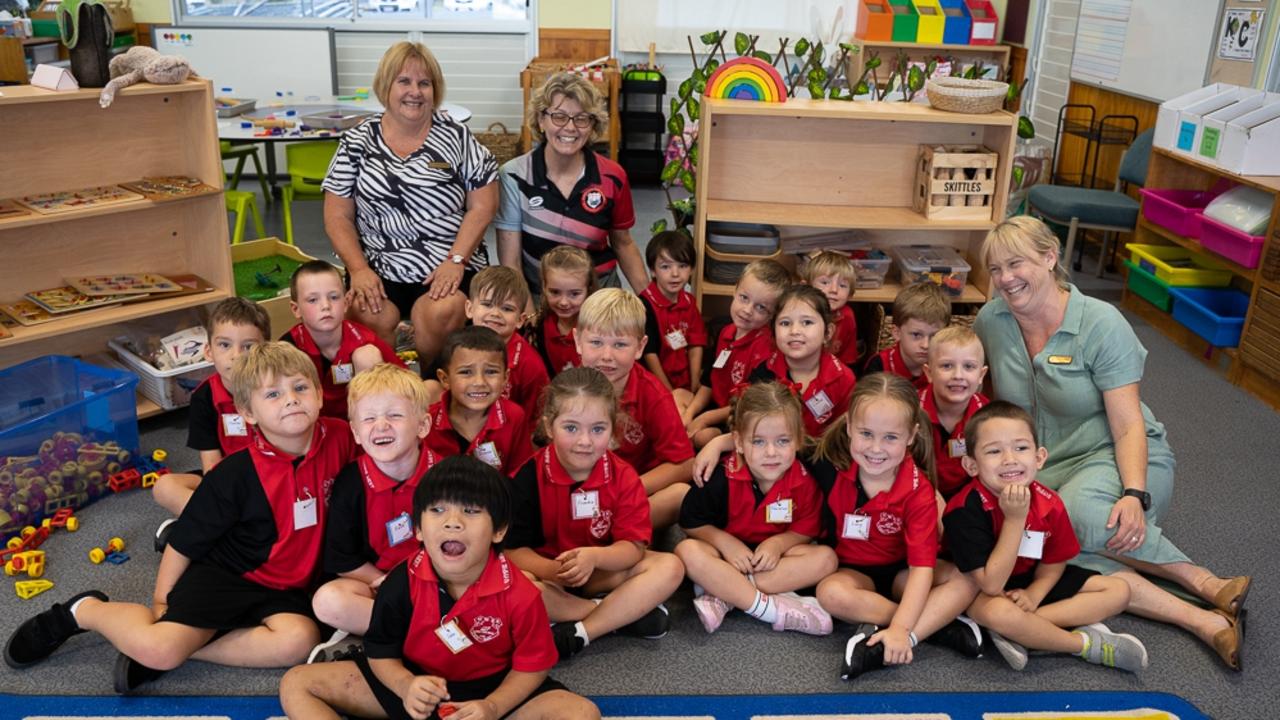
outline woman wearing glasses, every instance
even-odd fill
[[[373,89],[385,110],[342,135],[323,184],[325,230],[349,274],[349,317],[373,329],[384,341],[393,342],[397,324],[404,318],[412,323],[422,367],[429,367],[448,333],[465,323],[464,302],[470,278],[489,263],[482,237],[498,206],[497,164],[490,152],[476,140],[467,127],[437,109],[444,99],[445,85],[438,61],[423,44],[400,41],[386,51],[374,76]]]
[[[537,143],[531,151],[508,162],[501,169],[501,207],[495,222],[500,263],[523,271],[535,298],[540,294],[539,258],[558,245],[566,244],[582,248],[591,255],[601,286],[619,286],[618,267],[635,291],[643,290],[649,282],[645,264],[630,232],[635,220],[629,183],[620,165],[589,149],[606,126],[604,102],[596,87],[578,74],[560,73],[551,76],[534,94],[526,111],[526,123]]]

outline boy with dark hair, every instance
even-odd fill
[[[705,326],[700,311],[691,294],[686,290],[696,258],[695,249],[691,238],[682,231],[663,231],[653,236],[646,249],[646,258],[654,281],[639,294],[645,305],[645,332],[647,340],[643,358],[648,370],[672,392],[678,409],[683,414],[700,386],[704,349],[707,339]]]
[[[893,306],[893,335],[896,344],[871,356],[864,367],[863,375],[882,371],[898,375],[911,381],[917,390],[923,390],[930,381],[923,368],[928,361],[930,339],[951,322],[950,302],[939,285],[924,280],[901,289],[895,298]]]

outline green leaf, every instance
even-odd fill
[[[814,48],[813,53],[815,62],[822,63],[825,57],[825,50],[822,43],[818,42]]]
[[[827,96],[828,99],[835,100],[841,99],[840,88],[835,86],[829,88]]]
[[[720,31],[710,31],[699,36],[699,40],[705,45],[713,45],[717,43],[721,36]]]
[[[866,69],[875,69],[880,67],[882,63],[882,59],[878,56],[874,56],[867,60],[866,65]]]
[[[704,77],[709,78],[712,73],[720,66],[720,61],[714,58],[709,58],[705,66],[704,73]]]
[[[681,171],[680,176],[680,181],[682,186],[691,193],[696,193],[696,184],[695,177],[692,171],[686,169]]]
[[[690,98],[687,102],[687,111],[690,121],[697,121],[700,116],[700,101],[694,98]]]
[[[1020,116],[1018,121],[1017,132],[1018,137],[1024,139],[1031,139],[1035,137],[1035,128],[1031,119],[1025,116]]]
[[[1006,94],[1006,102],[1012,102],[1017,99],[1021,89],[1016,82],[1010,82],[1008,85],[1008,90]]]
[[[665,183],[672,183],[677,177],[682,165],[682,158],[676,158],[673,159],[666,164],[661,172],[660,177],[661,181]]]
[[[691,166],[696,168],[698,166],[699,150],[698,146],[695,144],[689,148],[688,155]]]
[[[887,97],[894,89],[897,78],[896,72],[889,76],[884,88],[882,97]]]
[[[667,128],[672,135],[682,135],[684,128],[684,116],[677,114],[668,119]]]
[[[824,90],[821,82],[814,82],[812,81],[808,83],[807,88],[812,98],[817,99],[823,98],[824,94]]]
[[[853,95],[861,96],[862,95],[866,95],[870,93],[870,85],[864,80],[860,80],[854,90]]]
[[[666,231],[668,226],[666,218],[660,218],[651,225],[650,234],[653,235]]]
[[[744,32],[736,32],[734,39],[734,48],[737,55],[741,56],[747,53],[747,51],[750,46],[750,39]]]
[[[695,68],[691,75],[691,80],[704,80],[708,78],[711,72],[705,70],[702,68]]]
[[[693,79],[687,79],[682,81],[678,88],[678,98],[685,99],[689,97],[693,88]]]
[[[826,70],[821,67],[815,67],[810,70],[807,76],[808,83],[817,83],[821,84],[825,82],[828,76]]]
[[[755,50],[752,55],[756,58],[768,63],[772,64],[773,62],[772,56],[767,52],[760,50]]]
[[[843,42],[839,42],[839,48],[844,51],[851,54],[855,54],[860,52],[860,47],[856,45],[849,43]]]
[[[674,97],[670,99],[670,110],[669,115],[673,116],[679,113],[680,109],[680,100]]]
[[[914,65],[909,68],[907,79],[907,87],[912,93],[917,92],[924,87],[925,75],[919,67]]]
[[[808,52],[810,48],[810,44],[808,40],[802,37],[796,43],[794,47],[794,51],[797,56],[802,56]]]
[[[976,65],[970,67],[964,71],[963,76],[964,79],[977,79],[978,69]]]
[[[1014,166],[1012,169],[1012,176],[1014,187],[1021,187],[1024,178],[1025,172],[1024,168],[1020,166]]]
[[[926,79],[932,77],[935,73],[939,62],[935,59],[929,61],[926,66],[925,71]]]
[[[706,86],[706,82],[703,80],[697,80],[694,84],[694,89],[699,97],[705,92]]]

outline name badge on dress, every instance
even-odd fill
[[[334,364],[331,369],[334,384],[345,384],[350,382],[354,376],[354,369],[353,364],[349,363]]]
[[[966,453],[966,444],[964,438],[953,438],[948,441],[948,453],[950,458],[958,458],[963,457]]]
[[[473,454],[475,458],[495,468],[501,468],[502,461],[493,441],[487,441],[477,446]]]
[[[841,537],[845,539],[858,540],[866,540],[869,538],[870,522],[870,516],[851,513],[845,513]]]
[[[449,649],[452,653],[456,654],[468,648],[473,644],[471,640],[459,627],[456,619],[442,625],[434,632],[437,636]]]
[[[453,169],[453,167],[449,162],[439,161],[431,161],[427,163],[428,169],[439,170],[443,170],[448,171]]]
[[[834,408],[834,404],[830,400],[825,391],[820,390],[804,404],[815,418],[823,418],[830,414]]]
[[[405,512],[385,523],[389,546],[394,547],[403,542],[409,539],[413,536],[412,522],[409,513]]]
[[[669,346],[672,350],[679,350],[685,348],[688,344],[684,335],[680,330],[676,329],[668,333],[665,338]]]
[[[240,414],[232,413],[223,413],[221,416],[223,431],[225,436],[243,436],[247,435],[247,428],[245,420]]]
[[[578,492],[571,494],[572,512],[572,519],[577,520],[595,518],[599,513],[599,504],[598,491],[593,490],[589,491]]]
[[[317,525],[318,521],[318,511],[317,499],[310,495],[310,491],[304,488],[307,497],[296,500],[293,506],[294,530],[300,530]]]
[[[1020,557],[1028,558],[1038,560],[1042,559],[1045,539],[1045,532],[1024,530],[1022,535],[1017,554]]]
[[[721,369],[725,367],[732,354],[731,350],[726,348],[718,355],[712,367],[715,369]]]
[[[789,499],[781,499],[766,505],[766,522],[775,524],[788,523],[792,522],[793,512],[793,500]]]
[[[1070,365],[1073,361],[1073,356],[1067,355],[1050,355],[1047,359],[1048,363],[1052,365]]]

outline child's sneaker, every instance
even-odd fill
[[[719,628],[725,617],[732,608],[722,600],[709,594],[702,594],[694,599],[693,606],[706,632],[713,633]]]
[[[19,669],[33,665],[45,659],[70,638],[85,631],[80,628],[70,610],[71,606],[83,598],[92,597],[104,602],[108,602],[108,597],[100,591],[92,590],[75,595],[64,603],[54,603],[51,608],[38,614],[19,625],[7,642],[4,649],[4,661],[12,668]]]
[[[616,633],[621,635],[649,639],[659,639],[667,634],[669,627],[669,613],[664,604],[660,604],[640,618],[618,629]]]
[[[1006,638],[992,630],[988,629],[988,633],[992,643],[1002,657],[1013,670],[1020,671],[1026,668],[1028,660],[1028,650],[1020,644]]]
[[[337,629],[328,640],[321,643],[314,647],[307,659],[307,664],[311,664],[317,662],[326,662],[331,659],[332,651],[338,645],[348,638],[349,633],[343,630]]]
[[[824,636],[830,634],[834,628],[831,616],[820,606],[815,598],[803,598],[793,593],[780,593],[772,596],[777,605],[777,618],[771,627],[776,631],[792,630],[812,635]]]
[[[1076,629],[1084,638],[1084,647],[1079,656],[1089,662],[1134,672],[1147,667],[1149,658],[1145,646],[1134,635],[1112,632],[1105,624],[1097,623]]]
[[[178,518],[170,518],[165,520],[158,526],[154,536],[154,548],[156,552],[163,553],[168,543],[168,539]]]
[[[113,673],[114,690],[117,694],[128,695],[145,683],[151,682],[163,676],[167,671],[158,670],[145,666],[120,652],[116,660]]]
[[[553,640],[561,662],[565,661],[580,652],[585,646],[583,639],[576,634],[575,623],[569,622],[552,624]]]
[[[967,657],[974,658],[980,658],[983,653],[982,631],[975,621],[962,614],[927,638],[924,642],[952,649]]]
[[[841,680],[848,680],[853,679],[866,672],[884,667],[883,654],[883,643],[879,643],[873,646],[868,646],[867,641],[879,630],[877,626],[871,624],[863,623],[856,627],[853,635],[847,640],[842,663]]]

